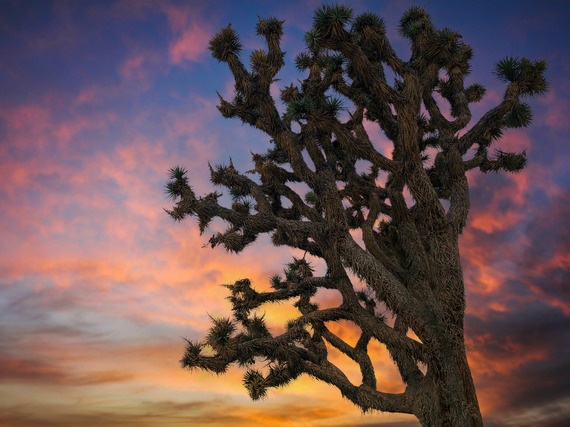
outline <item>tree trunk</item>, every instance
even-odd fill
[[[423,405],[416,414],[422,425],[433,427],[477,427],[483,425],[482,419],[470,371],[464,353],[458,347],[449,357],[438,373],[425,379],[430,383],[431,405]]]
[[[415,414],[423,425],[433,427],[477,427],[483,425],[481,414],[470,369],[468,365],[462,333],[460,337],[450,337],[448,332],[439,336],[436,345],[439,351],[435,352],[440,356],[434,358],[428,367],[428,371],[425,378],[426,388],[426,399],[419,398]]]

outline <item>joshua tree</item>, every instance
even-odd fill
[[[411,7],[399,22],[399,32],[411,42],[411,57],[406,63],[398,57],[388,41],[383,20],[368,12],[354,18],[352,9],[342,6],[324,6],[315,12],[313,28],[305,35],[307,50],[296,57],[296,67],[309,73],[303,81],[280,90],[286,112],[280,115],[269,89],[284,62],[280,44],[283,22],[275,18],[259,19],[256,33],[266,39],[268,49],[252,51],[248,71],[238,56],[242,46],[230,23],[209,41],[214,59],[227,63],[235,79],[235,98],[230,102],[220,97],[219,110],[226,119],[235,117],[269,135],[271,146],[264,154],[253,154],[254,169],[247,175],[238,172],[232,164],[210,167],[212,183],[228,188],[233,200],[231,207],[222,207],[219,192],[197,197],[188,182],[185,169],[173,167],[167,191],[176,203],[169,215],[176,220],[196,215],[202,233],[214,217],[225,221],[229,227],[209,240],[212,247],[220,245],[237,254],[263,233],[270,233],[274,246],[284,245],[304,251],[305,256],[291,260],[283,275],[270,278],[271,291],[256,291],[247,278],[228,285],[233,313],[231,318],[216,318],[203,342],[188,342],[181,366],[223,374],[232,362],[248,368],[243,381],[252,399],[264,398],[269,388],[282,386],[304,374],[338,387],[343,396],[362,409],[414,414],[424,426],[481,426],[482,420],[465,350],[464,339],[465,292],[457,238],[467,221],[470,201],[466,172],[476,168],[483,172],[518,172],[525,167],[526,155],[490,149],[506,128],[528,127],[532,117],[529,105],[519,100],[546,92],[545,62],[508,57],[497,62],[495,73],[507,86],[503,100],[467,130],[471,118],[470,104],[481,100],[486,90],[481,84],[464,85],[473,51],[456,31],[435,28],[423,8]],[[400,394],[382,392],[367,348],[373,339],[386,346],[407,388]],[[300,313],[280,335],[270,332],[258,310],[264,303],[292,300]],[[328,359],[326,342],[359,364],[362,375],[362,384],[354,384]],[[359,339],[353,347],[330,330],[331,321],[351,321],[359,331]],[[382,154],[366,132],[365,125],[378,126],[394,146],[390,156]],[[314,298],[318,289],[337,290],[343,302],[337,307],[320,309]],[[317,278],[307,258],[322,259],[327,271]],[[439,107],[443,99],[451,106],[448,115]],[[310,189],[304,196],[297,194],[302,182]],[[340,118],[343,104],[349,116]],[[392,85],[386,71],[395,76]],[[406,187],[412,197],[405,200]]]

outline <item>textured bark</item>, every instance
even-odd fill
[[[331,384],[361,409],[414,414],[424,426],[481,426],[482,419],[465,351],[464,334],[465,293],[458,242],[469,212],[468,170],[517,172],[524,167],[527,155],[497,151],[493,158],[487,152],[504,128],[528,126],[531,110],[518,98],[545,92],[544,62],[508,57],[497,64],[496,75],[508,84],[503,101],[460,137],[458,132],[472,119],[468,104],[479,101],[485,93],[482,85],[463,86],[472,52],[458,33],[434,28],[423,8],[409,8],[400,21],[400,33],[411,40],[411,58],[406,62],[397,57],[386,38],[383,21],[369,13],[353,18],[350,8],[324,6],[315,13],[314,27],[306,36],[308,50],[296,58],[298,69],[310,71],[299,87],[291,85],[280,91],[287,112],[279,114],[269,88],[284,63],[280,43],[283,22],[273,18],[258,21],[257,32],[266,39],[268,48],[251,54],[251,72],[239,59],[241,47],[237,33],[228,25],[209,42],[213,57],[227,63],[234,76],[236,95],[231,103],[220,96],[219,110],[225,118],[235,117],[267,134],[273,146],[264,154],[253,154],[254,168],[248,176],[237,171],[232,163],[210,167],[212,183],[227,188],[234,199],[231,208],[220,205],[217,191],[198,198],[190,186],[184,168],[174,167],[166,191],[176,202],[169,214],[176,220],[195,215],[202,233],[214,217],[227,222],[228,229],[211,237],[210,244],[238,253],[262,234],[270,233],[274,244],[302,250],[306,255],[289,263],[283,275],[271,278],[271,292],[257,292],[247,278],[228,285],[233,311],[232,317],[215,319],[207,336],[201,342],[189,342],[181,362],[184,367],[223,373],[232,362],[248,368],[243,382],[253,400],[264,397],[269,388],[282,386],[304,374]],[[373,339],[385,345],[407,388],[401,394],[383,393],[367,349]],[[293,300],[301,315],[290,321],[282,335],[273,335],[257,311],[264,303]],[[363,382],[355,385],[329,360],[326,343],[345,354],[360,366]],[[361,330],[355,347],[329,329],[330,322],[348,320]],[[393,145],[393,153],[381,153],[365,131],[365,120],[380,128]],[[339,307],[320,309],[313,298],[318,288],[337,290],[343,299]],[[316,278],[309,262],[311,258],[325,260],[327,273]],[[351,101],[350,119],[343,122],[339,118],[341,97]],[[433,92],[437,92],[451,105],[451,119],[442,113]],[[304,197],[293,190],[289,183],[303,182],[311,189]],[[366,285],[363,290],[356,289],[347,272],[353,272]],[[385,79],[386,66],[398,76],[393,86]],[[267,367],[259,371],[251,368],[256,361],[265,361]],[[473,157],[463,160],[471,147],[477,149]],[[368,164],[368,170],[359,171],[357,162]],[[299,133],[292,130],[293,121],[300,125]],[[405,201],[406,187],[414,201]],[[339,99],[329,97],[330,90],[339,94]],[[419,340],[410,338],[407,331],[413,331]],[[380,178],[381,171],[388,175],[384,183]],[[360,231],[362,239],[354,238],[354,231]]]

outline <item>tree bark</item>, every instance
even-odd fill
[[[442,363],[436,368],[429,369],[425,379],[426,387],[425,398],[418,398],[415,403],[414,413],[423,426],[436,427],[475,427],[484,426],[470,370],[467,361],[464,349],[461,345],[450,345],[444,342],[442,346],[444,350],[442,354]]]

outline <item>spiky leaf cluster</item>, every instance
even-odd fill
[[[306,119],[307,115],[315,111],[317,107],[315,100],[308,97],[304,97],[290,103],[289,104],[286,111],[286,117],[292,120],[299,120]]]
[[[349,7],[341,5],[323,5],[321,8],[317,9],[314,15],[314,25],[313,27],[317,33],[323,36],[330,34],[337,35],[340,29],[342,29],[346,23],[350,21],[353,15],[353,10]]]
[[[263,50],[254,50],[251,54],[250,58],[250,62],[254,70],[257,71],[261,70],[266,63],[267,61],[267,53]]]
[[[173,200],[175,200],[181,196],[185,185],[187,185],[187,170],[181,166],[177,166],[169,169],[169,181],[165,185],[165,192],[167,196]]]
[[[236,31],[230,25],[223,29],[210,40],[209,44],[209,48],[214,58],[221,62],[226,62],[230,54],[238,55],[243,48]]]
[[[296,68],[300,71],[304,71],[309,68],[312,64],[314,60],[311,56],[303,52],[302,52],[296,56],[295,61]]]
[[[548,91],[549,86],[544,74],[546,70],[546,60],[530,60],[523,57],[520,62],[520,72],[518,81],[522,95],[534,96],[543,95]]]
[[[189,368],[191,369],[196,367],[195,364],[197,359],[201,352],[202,348],[202,343],[186,340],[187,344],[185,352],[183,357],[180,362],[183,368]]]
[[[532,119],[532,112],[530,106],[526,103],[521,103],[516,105],[505,117],[505,126],[512,128],[518,128],[525,127],[529,126]]]
[[[271,336],[265,322],[264,316],[260,316],[254,315],[254,317],[248,321],[246,327],[248,332],[247,339],[257,339],[266,337]]]
[[[365,30],[369,30],[377,33],[384,34],[386,30],[384,20],[380,18],[375,14],[371,13],[363,13],[355,18],[351,31],[355,34],[361,36],[365,35]]]
[[[258,400],[267,396],[267,388],[265,387],[263,375],[259,372],[254,370],[248,370],[244,376],[243,383],[249,394],[252,400]]]
[[[465,94],[468,100],[468,102],[473,103],[481,101],[484,96],[486,92],[486,90],[484,86],[476,83],[470,86],[465,90]]]
[[[275,36],[279,38],[283,35],[283,23],[286,21],[281,21],[274,17],[269,17],[271,18],[263,19],[259,18],[256,28],[257,34],[263,36],[267,37],[271,36]]]
[[[545,60],[530,60],[526,58],[519,59],[518,57],[508,56],[498,61],[495,67],[494,73],[501,81],[506,82],[517,83],[519,92],[522,95],[533,96],[542,95],[548,91],[548,83],[544,75],[546,70],[546,64]]]
[[[497,62],[494,73],[501,81],[506,82],[514,82],[520,74],[520,62],[517,57],[507,56]]]
[[[513,173],[517,173],[523,170],[527,162],[526,152],[520,153],[505,152],[497,148],[493,157],[487,161],[481,169],[484,172],[498,172],[502,170]]]
[[[432,26],[429,20],[429,16],[423,7],[410,7],[404,14],[400,20],[399,31],[402,36],[412,39],[414,39],[420,35],[422,31]]]
[[[307,49],[312,53],[316,55],[316,54],[320,53],[321,50],[318,43],[321,36],[321,35],[317,30],[313,28],[305,33],[304,35],[304,39]]]

